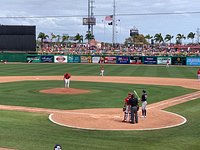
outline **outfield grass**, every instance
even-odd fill
[[[42,76],[51,75],[64,75],[65,72],[69,72],[73,75],[94,76],[98,76],[100,72],[100,65],[98,64],[73,64],[67,63],[69,64],[0,64],[1,71],[0,72],[0,76],[19,76],[24,75],[28,76],[35,75],[44,75]],[[168,69],[164,66],[132,65],[117,65],[105,64],[105,75],[108,76],[134,76],[155,77],[159,77],[180,78],[193,78],[193,79],[197,78],[197,73],[198,67],[176,66],[170,66]]]

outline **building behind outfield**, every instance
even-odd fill
[[[32,26],[16,25],[0,25],[0,51],[25,51],[23,52],[32,51],[36,51],[36,26]]]

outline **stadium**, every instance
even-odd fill
[[[198,41],[192,41],[197,39],[198,32],[186,32],[189,34],[179,34],[173,37],[168,34],[165,36],[157,32],[152,37],[141,33],[137,28],[127,28],[128,38],[122,42],[118,42],[113,33],[112,41],[107,42],[103,40],[98,39],[98,33],[95,28],[101,27],[102,31],[111,31],[106,29],[104,25],[109,23],[109,28],[114,25],[119,24],[117,17],[131,17],[155,15],[167,15],[162,13],[150,14],[124,14],[100,15],[92,16],[94,1],[89,0],[90,15],[70,16],[64,16],[14,17],[18,23],[22,19],[34,19],[38,21],[47,19],[49,23],[54,21],[49,18],[55,18],[62,21],[73,17],[81,18],[81,24],[87,31],[84,39],[84,34],[78,33],[73,36],[66,34],[61,34],[40,32],[38,28],[42,29],[40,25],[34,25],[30,24],[22,25],[14,24],[10,25],[0,25],[0,97],[0,150],[40,150],[61,149],[102,150],[119,149],[123,150],[135,148],[139,150],[147,149],[150,150],[160,149],[169,150],[173,149],[178,150],[188,149],[197,150],[200,148],[199,139],[200,87],[200,81],[198,78],[198,71],[200,67],[200,47]],[[123,113],[124,99],[128,93],[137,93],[139,102],[138,119],[138,123],[132,124],[128,122],[123,122],[124,112]],[[144,89],[148,95],[147,114],[146,118],[142,117],[142,106],[141,97]],[[65,87],[63,76],[67,71],[71,75],[69,88]],[[187,12],[173,15],[197,15],[200,13],[190,13]],[[9,20],[14,19],[9,17],[1,17],[2,20]],[[100,17],[105,18],[102,23],[98,22]],[[102,65],[104,69],[104,75],[101,74]],[[82,28],[75,28],[76,33],[78,29],[82,32]],[[184,43],[185,38],[191,42]],[[112,4],[114,10],[116,6]],[[116,26],[116,30],[120,28]],[[104,35],[101,31],[100,35]],[[174,38],[175,42],[171,41]]]

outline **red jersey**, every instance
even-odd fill
[[[200,75],[200,68],[197,72],[198,75]]]
[[[124,101],[128,106],[129,104],[129,99],[132,97],[128,96],[124,99]]]
[[[65,79],[68,79],[72,76],[68,73],[66,73],[64,76]]]
[[[101,70],[104,70],[104,66],[101,66]]]

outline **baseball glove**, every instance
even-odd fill
[[[123,111],[126,111],[126,107],[123,107]]]

